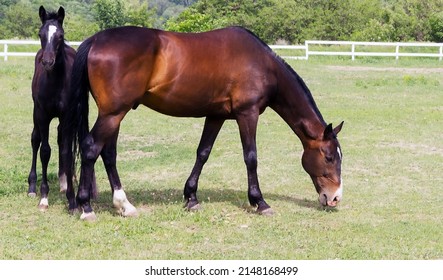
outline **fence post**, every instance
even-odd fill
[[[396,47],[396,60],[400,59],[399,58],[399,44],[397,44]]]
[[[352,61],[356,60],[355,59],[355,45],[353,42],[351,46],[352,57]]]
[[[4,43],[4,61],[6,61],[9,59],[7,57],[8,47],[7,43]]]
[[[305,52],[306,60],[308,60],[309,56],[309,44],[307,40],[305,42]]]
[[[440,55],[439,60],[442,61],[443,57],[443,45],[441,45],[440,48]]]

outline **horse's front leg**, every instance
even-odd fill
[[[38,126],[39,127],[41,138],[40,157],[42,165],[42,179],[40,187],[41,197],[38,208],[43,211],[47,210],[49,206],[48,199],[49,187],[48,182],[47,171],[49,162],[51,155],[51,148],[49,144],[49,126],[50,120],[46,120]]]
[[[113,195],[113,203],[118,213],[125,217],[133,217],[138,215],[137,211],[135,207],[129,202],[123,189],[120,180],[116,166],[117,148],[118,128],[115,133],[110,139],[107,144],[103,148],[101,154],[106,170],[112,191]]]
[[[257,212],[264,215],[272,215],[273,211],[263,198],[259,185],[257,171],[257,160],[256,137],[256,131],[259,113],[254,110],[251,112],[247,112],[238,116],[237,121],[239,127],[243,150],[245,165],[246,163],[248,182],[248,198],[252,207],[257,207]]]
[[[196,195],[198,187],[198,182],[202,169],[204,165],[208,159],[212,149],[213,145],[218,134],[225,120],[223,119],[214,118],[206,117],[205,123],[200,142],[197,151],[196,160],[194,166],[190,175],[185,184],[184,191],[185,207],[189,210],[198,210],[200,206]]]
[[[66,156],[67,157],[68,156],[67,151],[68,146],[65,145],[64,140],[67,136],[68,135],[63,135],[61,120],[60,119],[60,123],[57,128],[57,143],[59,147],[59,172],[58,174],[59,178],[59,182],[60,192],[63,193],[67,191],[68,185],[67,187],[68,182],[66,169],[67,169],[68,164]]]
[[[41,140],[40,133],[36,124],[34,124],[34,127],[31,136],[32,156],[32,160],[31,169],[28,178],[28,196],[31,197],[36,197],[36,193],[37,177],[36,168],[38,152],[41,142]]]

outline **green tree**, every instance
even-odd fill
[[[431,41],[438,42],[443,42],[443,11],[440,11],[442,12],[432,14],[429,20],[430,30],[429,38]]]
[[[126,23],[125,12],[124,8],[125,8],[123,0],[95,0],[93,7],[95,14],[95,18],[100,28],[101,29],[105,29],[124,25]]]
[[[37,10],[34,10],[29,2],[20,2],[8,7],[5,11],[3,20],[2,21],[2,26],[0,27],[0,31],[4,38],[37,38],[38,31],[41,25]]]

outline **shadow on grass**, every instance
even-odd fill
[[[141,205],[158,205],[173,204],[184,205],[183,196],[183,191],[181,188],[153,189],[147,187],[146,189],[139,189],[126,191],[129,201],[137,207]],[[242,191],[227,188],[213,189],[208,189],[200,188],[197,194],[200,202],[207,203],[229,203],[237,207],[244,209],[249,208],[246,190]],[[306,199],[285,195],[264,192],[263,196],[268,202],[272,201],[271,207],[275,206],[280,201],[292,203],[300,207],[313,209],[321,211],[335,212],[339,210],[328,208],[326,209],[320,206],[317,200]],[[110,188],[104,190],[104,186],[99,187],[99,194],[97,200],[92,200],[92,205],[96,214],[103,211],[107,212],[116,213],[112,203],[112,194]],[[49,198],[50,204],[63,204],[67,205],[66,197],[66,193],[59,193],[58,184],[58,178],[56,174],[48,174],[50,189]],[[39,194],[36,196],[39,198]]]

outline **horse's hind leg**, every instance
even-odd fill
[[[137,210],[128,200],[125,193],[122,188],[116,166],[117,149],[116,148],[117,144],[118,132],[119,128],[117,130],[107,143],[103,148],[101,154],[109,180],[113,195],[113,203],[118,213],[125,217],[133,216],[137,216]]]
[[[36,195],[36,190],[37,178],[36,167],[38,151],[40,146],[41,140],[40,133],[38,128],[35,124],[31,135],[32,156],[32,160],[31,169],[28,178],[28,185],[29,183],[28,192],[28,196],[33,197],[37,196]]]
[[[256,137],[256,131],[258,119],[258,112],[253,111],[237,116],[237,122],[240,130],[240,134],[242,143],[245,163],[247,168],[248,182],[248,198],[251,205],[257,207],[257,212],[266,215],[270,215],[273,213],[270,207],[263,198],[259,185],[257,173],[257,160]]]
[[[200,142],[197,151],[196,160],[194,166],[190,175],[185,184],[184,193],[185,203],[185,207],[189,210],[195,210],[199,209],[199,203],[196,195],[198,187],[198,181],[204,165],[208,159],[212,149],[213,145],[218,134],[225,120],[223,119],[214,118],[206,117],[205,123]]]
[[[91,193],[94,180],[94,166],[97,159],[106,144],[110,145],[105,150],[105,155],[104,159],[108,165],[107,169],[116,171],[115,164],[112,165],[115,156],[108,156],[108,154],[113,154],[109,151],[115,152],[116,148],[112,141],[116,141],[120,123],[126,112],[116,115],[99,115],[99,116],[91,131],[81,144],[82,153],[81,155],[82,159],[80,179],[80,183],[78,188],[77,201],[83,212],[80,218],[83,220],[93,221],[97,218],[90,204]],[[114,191],[119,190],[117,194],[121,200],[125,200],[126,196],[121,188],[113,186]],[[109,176],[118,178],[117,173],[111,172]]]

